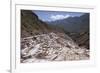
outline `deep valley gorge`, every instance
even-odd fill
[[[74,30],[74,26],[73,27],[73,31],[76,31],[76,32],[73,32],[67,31],[67,26],[64,25],[64,23],[62,27],[60,24],[66,21],[67,24],[70,24],[67,21],[70,19],[71,19],[70,21],[71,23],[74,24],[74,22],[79,25],[79,23],[74,20],[74,17],[69,19],[68,18],[61,21],[49,22],[45,22],[39,19],[38,15],[35,14],[34,11],[30,10],[21,10],[21,38],[20,47],[21,45],[20,51],[21,49],[20,56],[20,62],[23,63],[43,62],[60,61],[74,61],[85,60],[89,60],[90,56],[89,38],[89,25],[86,27],[87,24],[89,24],[89,20],[87,20],[89,16],[87,15],[89,14],[82,15],[82,16],[77,18],[81,25],[80,24],[80,27],[76,26]],[[79,32],[78,33],[79,29],[82,25],[81,31]],[[58,25],[57,22],[59,22],[59,26],[56,25]],[[73,20],[72,23],[71,21],[72,20]],[[69,28],[68,30],[70,30]],[[76,17],[75,18],[76,20]],[[62,28],[63,27],[65,28]]]

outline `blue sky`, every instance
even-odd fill
[[[38,15],[39,19],[41,19],[43,21],[53,21],[63,19],[70,17],[80,16],[84,14],[85,13],[77,12],[69,12],[55,11],[41,11],[37,10],[32,12],[34,12],[34,13]]]

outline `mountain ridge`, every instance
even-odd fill
[[[81,29],[82,31],[86,29],[88,29],[89,25],[89,13],[86,13],[84,14],[79,17],[70,17],[63,19],[49,22],[45,22],[48,23],[50,25],[56,25],[62,28],[66,31],[71,32],[80,32]]]

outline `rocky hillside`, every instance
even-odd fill
[[[89,36],[89,30],[86,31],[78,33],[70,33],[70,37],[80,46],[82,47],[82,46],[88,49],[90,49],[89,44],[89,39],[90,41]]]
[[[43,22],[40,20],[39,19],[37,15],[30,10],[21,10],[21,37],[29,37],[29,36],[41,33],[45,32],[45,33],[49,31],[50,27],[48,27],[48,25],[44,22]]]
[[[88,60],[89,58],[89,50],[85,49],[87,48],[80,47],[75,43],[74,42],[71,38],[66,35],[62,33],[57,33],[57,34],[52,32],[51,33],[45,34],[36,35],[31,37],[22,38],[21,45],[21,61],[22,63],[31,62],[38,62],[53,61],[59,61],[74,60]]]
[[[58,28],[62,28],[64,32],[72,38],[79,46],[83,46],[88,49],[89,49],[89,13],[84,13],[84,14],[78,17],[71,17],[64,19],[50,22],[46,22],[50,25],[52,24],[54,27],[54,25],[60,27]]]
[[[73,39],[66,34],[68,33],[64,33],[63,30],[60,29],[56,27],[47,25],[48,24],[44,22],[40,20],[39,20],[38,16],[30,10],[21,10],[21,53],[20,51],[21,57],[20,56],[21,60],[21,63],[27,63],[38,62],[55,61],[66,61],[71,60],[69,61],[76,60],[88,60],[90,55],[89,54],[89,49],[88,49],[85,47],[79,46],[79,44],[78,44],[72,40]],[[78,39],[77,39],[78,41],[80,40]],[[82,33],[81,35],[83,35]]]

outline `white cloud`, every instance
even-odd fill
[[[50,19],[54,21],[57,20],[64,19],[70,17],[70,15],[52,15],[51,14]]]

